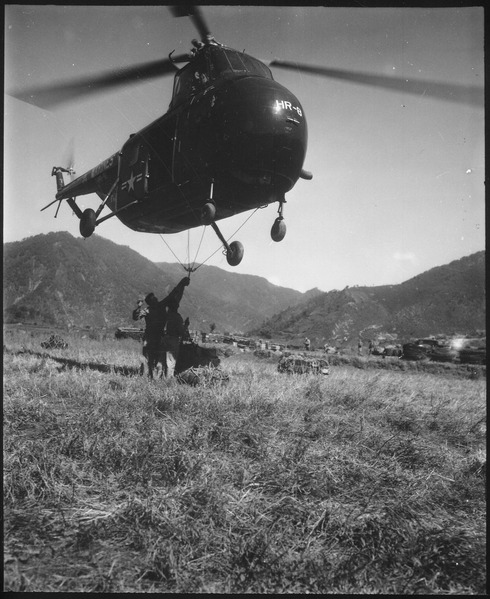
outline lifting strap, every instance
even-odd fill
[[[191,267],[190,256],[190,249],[189,245],[190,241],[190,230],[187,231],[188,235],[187,248],[187,256],[189,261],[187,266],[180,260],[165,239],[162,234],[159,235],[162,240],[178,262],[189,275],[197,270],[214,256],[221,249],[221,246],[209,255],[206,259],[196,266],[197,259],[207,227],[205,226],[197,249],[196,254]],[[258,210],[263,207],[259,207],[254,210],[236,230],[228,237],[227,242],[235,236],[238,232]]]

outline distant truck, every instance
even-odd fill
[[[426,349],[427,350],[431,350],[438,347],[443,347],[444,343],[440,340],[439,340],[432,338],[422,338],[424,339],[419,339],[415,341],[415,345]]]

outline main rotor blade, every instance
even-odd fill
[[[212,36],[205,20],[202,12],[198,6],[190,5],[176,5],[170,7],[172,13],[174,17],[191,17],[192,20],[203,42],[209,41],[212,37]]]
[[[418,79],[378,75],[346,70],[313,66],[275,59],[268,64],[277,68],[291,69],[335,79],[408,93],[414,95],[430,97],[447,101],[484,107],[484,88],[476,86],[426,81]]]
[[[142,82],[158,77],[174,73],[177,69],[172,60],[167,58],[128,67],[119,68],[113,71],[108,71],[92,77],[86,77],[70,82],[63,82],[21,90],[16,90],[7,93],[15,98],[42,108],[49,109],[64,103],[72,101],[129,83]],[[183,57],[176,57],[176,62]]]

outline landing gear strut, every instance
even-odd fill
[[[138,203],[137,199],[101,218],[98,217],[105,206],[119,183],[119,179],[117,177],[105,198],[96,211],[90,208],[85,209],[83,212],[77,204],[75,197],[67,197],[66,188],[63,177],[63,173],[76,174],[72,168],[66,169],[62,167],[53,167],[51,175],[56,176],[57,188],[57,196],[55,200],[40,210],[44,210],[56,202],[59,202],[55,217],[57,216],[60,204],[64,198],[80,220],[79,228],[81,235],[85,238],[91,237],[97,225],[106,220],[115,216],[125,210]]]
[[[205,203],[201,211],[200,217],[202,225],[211,225],[215,221],[216,213],[216,205],[214,202],[213,198],[214,180],[212,180],[211,183],[209,200]]]
[[[244,248],[242,243],[238,241],[234,241],[230,244],[225,240],[215,221],[216,215],[216,205],[213,199],[214,183],[214,178],[211,182],[209,198],[201,209],[200,217],[202,225],[210,225],[213,229],[222,243],[226,251],[226,257],[227,261],[230,266],[237,266],[242,260],[244,253]]]
[[[283,210],[283,205],[285,202],[285,200],[279,202],[279,207],[278,212],[279,216],[275,220],[271,229],[271,237],[273,241],[278,242],[282,241],[286,234],[286,230],[287,230],[283,215],[282,216]]]

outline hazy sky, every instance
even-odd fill
[[[308,125],[309,143],[304,168],[313,172],[313,181],[300,180],[286,198],[284,214],[289,232],[280,244],[270,240],[270,229],[277,214],[277,203],[257,212],[248,222],[248,212],[218,223],[226,238],[247,221],[236,236],[246,247],[242,263],[233,271],[264,276],[273,283],[305,291],[315,286],[325,291],[356,285],[398,284],[420,273],[485,248],[484,207],[484,109],[327,79],[273,68],[274,78],[293,92],[302,103]],[[322,66],[472,85],[484,85],[483,8],[359,8],[218,6],[202,8],[211,30],[218,41],[264,60],[278,58]],[[171,98],[172,76],[146,83],[129,86],[48,112],[7,96],[5,100],[4,177],[4,242],[13,241],[41,233],[64,230],[79,237],[79,222],[65,203],[54,220],[56,205],[40,213],[40,209],[54,199],[56,186],[51,167],[64,164],[73,139],[78,176],[121,148],[128,137],[166,112]],[[175,48],[177,54],[187,52],[196,32],[189,18],[173,18],[168,7],[24,6],[5,6],[5,89],[32,86],[165,57]],[[95,234],[130,247],[153,261],[177,261],[160,236],[133,232],[115,218],[102,223]],[[203,228],[164,238],[181,261],[195,258]],[[207,263],[230,270],[213,230],[208,227],[197,259]],[[79,206],[96,208],[99,201],[95,195],[79,197]]]

